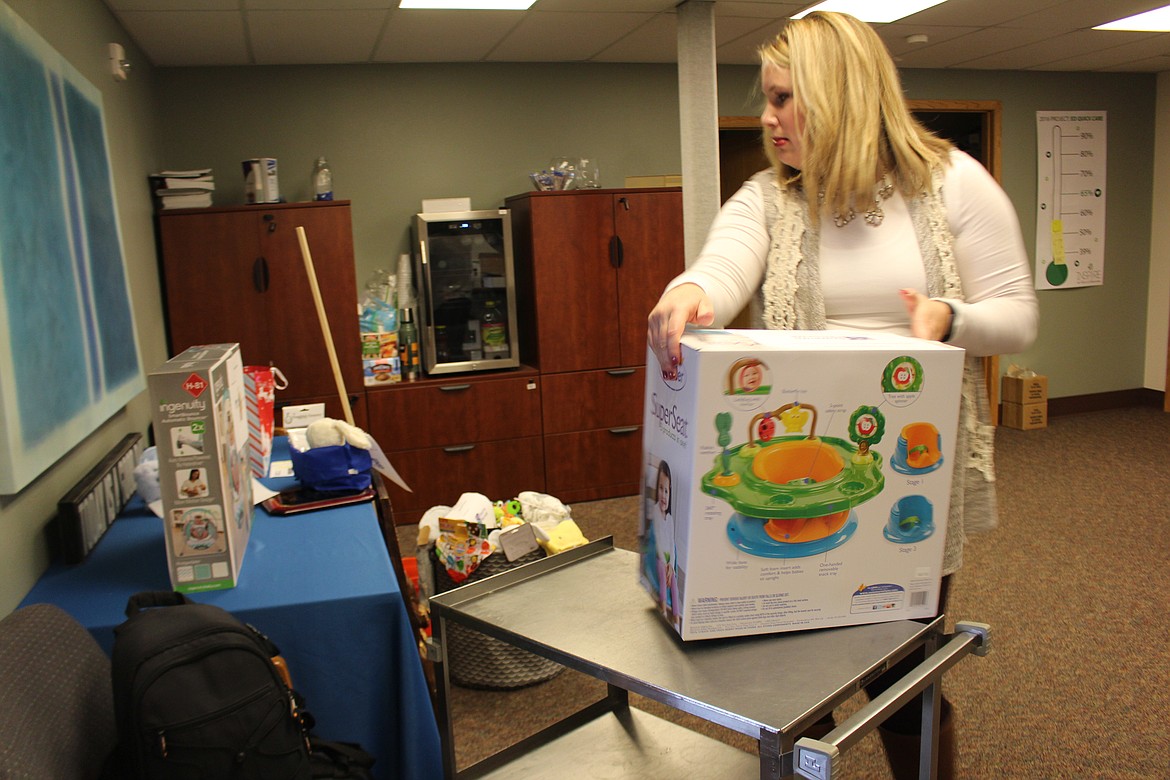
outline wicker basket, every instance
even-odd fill
[[[452,621],[445,623],[448,671],[452,682],[463,687],[483,689],[514,689],[546,681],[554,677],[565,669],[561,665]],[[484,559],[472,574],[462,583],[456,584],[441,563],[434,561],[436,593],[441,593],[507,570],[545,557],[544,550],[537,550],[509,563],[503,553],[495,553]]]

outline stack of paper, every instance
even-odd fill
[[[161,171],[150,175],[152,189],[159,209],[197,208],[212,206],[212,193],[215,188],[211,168],[184,171],[174,170]]]

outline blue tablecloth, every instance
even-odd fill
[[[269,635],[287,660],[294,683],[317,720],[316,733],[327,739],[358,742],[376,757],[375,777],[432,780],[442,773],[438,732],[409,620],[371,504],[367,503],[277,518],[258,508],[236,589],[193,594],[193,600],[220,606]],[[21,603],[56,603],[89,629],[106,652],[112,651],[114,627],[123,621],[127,598],[142,590],[171,590],[166,564],[162,522],[136,496],[82,565],[51,567]],[[266,480],[276,490],[293,480]]]

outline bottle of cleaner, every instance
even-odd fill
[[[333,200],[333,189],[331,169],[325,157],[321,156],[317,160],[314,166],[312,177],[314,192],[314,200],[319,201],[329,201]]]

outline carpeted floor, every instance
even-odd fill
[[[1001,428],[997,435],[998,482],[1001,513],[999,529],[968,542],[964,567],[955,577],[949,617],[991,624],[993,650],[986,658],[969,657],[948,673],[944,687],[956,708],[959,778],[1170,778],[1170,472],[1165,451],[1170,440],[1170,415],[1153,408],[1129,408],[1051,418],[1049,428],[1027,432]],[[605,685],[568,669],[550,681],[511,692],[452,689],[458,765],[464,767],[603,695]],[[634,550],[639,509],[636,497],[572,505],[572,515],[589,539],[613,534],[616,546]],[[843,756],[841,777],[881,780],[890,777],[879,740],[872,734]],[[634,696],[633,705],[718,736],[746,750],[754,750],[752,741]],[[413,525],[400,528],[404,551],[413,550]],[[838,712],[847,715],[866,702],[860,693]]]

